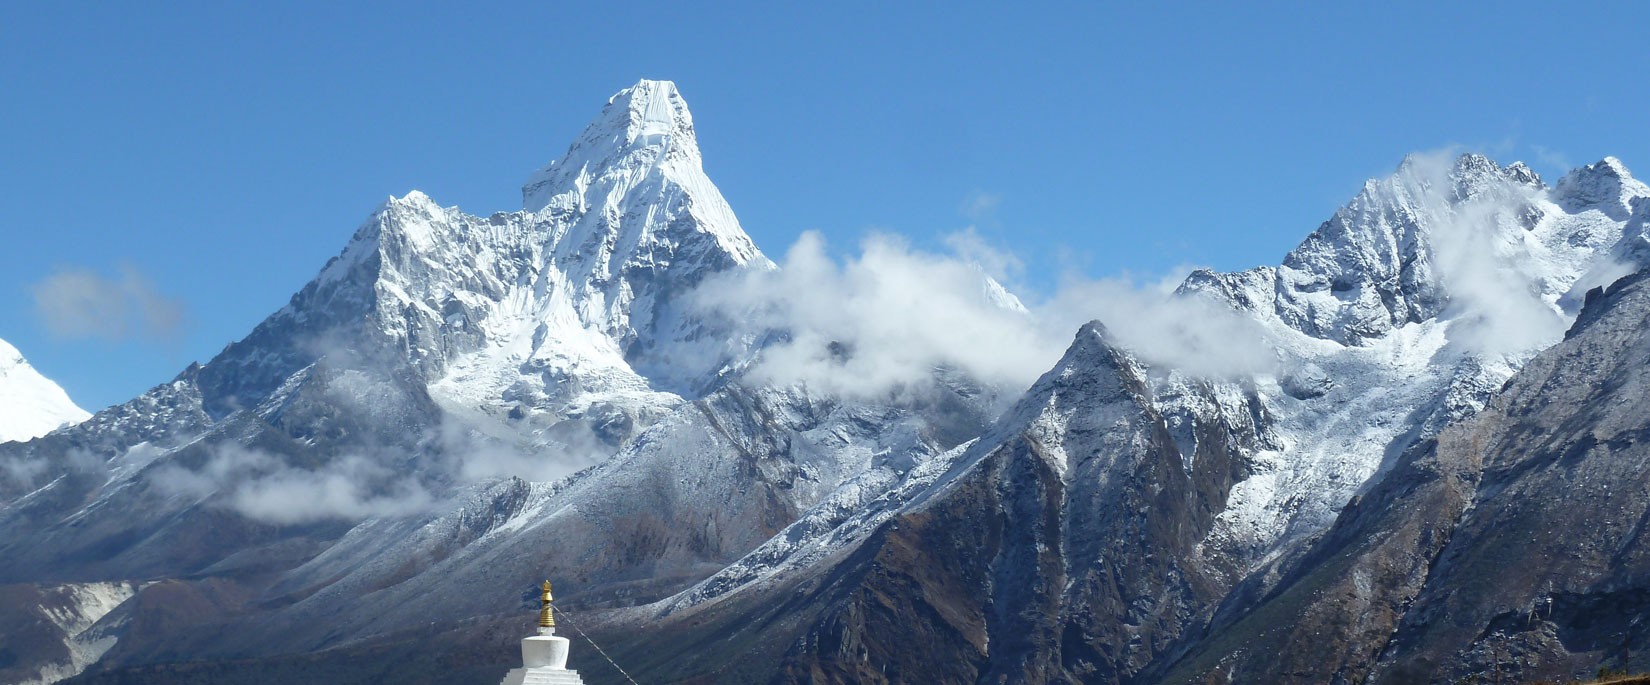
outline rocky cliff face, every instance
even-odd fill
[[[1571,677],[1591,673],[1600,667],[1643,670],[1643,661],[1631,657],[1644,649],[1646,637],[1638,625],[1646,589],[1647,551],[1640,538],[1649,507],[1644,461],[1646,354],[1650,352],[1650,294],[1643,271],[1595,293],[1566,340],[1528,364],[1484,414],[1459,428],[1459,439],[1439,445],[1439,460],[1482,465],[1475,492],[1374,672],[1379,679],[1391,680],[1422,671],[1445,679],[1492,668],[1520,679]]]
[[[1397,468],[1346,510],[1331,530],[1298,557],[1279,565],[1276,584],[1233,595],[1210,629],[1165,677],[1165,682],[1426,682],[1490,676],[1525,681],[1586,677],[1601,668],[1642,669],[1629,659],[1644,646],[1644,635],[1635,628],[1645,583],[1639,534],[1645,485],[1633,437],[1645,428],[1639,411],[1650,297],[1643,271],[1590,294],[1579,319],[1565,340],[1528,363],[1480,415],[1451,427],[1405,456]]]
[[[860,682],[881,679],[869,663],[909,677],[947,671],[954,681],[1107,682],[1129,677],[1176,637],[1200,608],[1219,597],[1246,565],[1228,549],[1202,546],[1233,484],[1247,475],[1250,456],[1269,440],[1256,426],[1259,399],[1251,394],[1237,404],[1246,410],[1230,414],[1206,387],[1192,393],[1202,409],[1183,430],[1199,439],[1195,451],[1181,453],[1166,412],[1153,396],[1146,369],[1110,342],[1100,326],[1083,328],[1062,362],[1040,381],[988,441],[975,444],[930,491],[914,499],[849,557],[855,586],[787,652],[780,680]],[[907,631],[935,637],[931,649],[906,649]]]

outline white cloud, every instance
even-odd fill
[[[42,485],[58,475],[68,473],[97,475],[106,472],[107,466],[103,459],[86,449],[72,448],[61,455],[53,458],[38,456],[0,456],[0,480],[8,481],[14,486],[28,491]]]
[[[332,519],[356,521],[368,518],[406,516],[431,509],[438,500],[419,482],[366,457],[352,455],[335,460],[315,469],[302,469],[288,465],[273,455],[231,443],[219,447],[201,468],[192,470],[171,463],[150,471],[148,479],[161,493],[194,498],[213,498],[213,503],[259,521],[278,524],[298,524]]]
[[[471,483],[506,477],[518,477],[525,480],[542,482],[558,480],[602,461],[612,454],[613,448],[596,437],[586,422],[566,421],[549,429],[551,445],[525,446],[515,442],[520,436],[489,434],[489,423],[478,421],[471,423],[449,414],[438,429],[439,440],[445,454],[453,455],[457,462],[456,472],[461,482]]]
[[[1058,353],[1037,330],[1029,314],[994,299],[987,276],[966,260],[914,251],[897,238],[875,234],[863,242],[861,254],[839,264],[826,255],[823,238],[810,231],[789,250],[779,271],[741,274],[709,282],[694,294],[698,305],[717,310],[757,330],[783,331],[787,339],[766,348],[751,374],[759,381],[780,384],[802,383],[823,392],[860,396],[881,394],[928,379],[937,365],[964,367],[984,381],[1017,384],[1047,368],[1045,362]]]
[[[21,489],[32,489],[37,486],[39,477],[48,471],[50,465],[44,458],[30,458],[10,457],[0,459],[0,475]]]
[[[255,520],[284,525],[329,520],[354,521],[415,515],[441,507],[442,499],[421,480],[391,467],[392,459],[388,454],[350,454],[313,468],[298,468],[274,454],[232,443],[215,446],[210,456],[198,467],[186,468],[174,462],[148,470],[145,477],[161,494],[205,501]],[[526,449],[508,440],[488,436],[485,423],[468,424],[450,415],[428,435],[451,460],[444,471],[457,476],[457,485],[514,476],[533,481],[556,481],[603,460],[612,453],[581,423],[573,430],[558,431],[553,445]],[[25,483],[39,476],[40,463],[0,461],[0,473]]]
[[[1450,341],[1473,353],[1497,356],[1542,348],[1561,338],[1569,323],[1564,315],[1544,294],[1539,251],[1544,251],[1521,225],[1520,208],[1537,199],[1537,190],[1514,184],[1488,187],[1482,194],[1452,205],[1450,173],[1456,161],[1455,150],[1411,154],[1407,182],[1426,215],[1436,220],[1428,232],[1436,272],[1451,300],[1445,315],[1454,320],[1449,330]]]
[[[1070,279],[1057,292],[1026,307],[985,274],[986,265],[1018,265],[1017,258],[991,250],[967,232],[948,241],[955,254],[932,254],[914,250],[899,238],[875,234],[862,242],[860,254],[838,262],[828,256],[820,235],[808,232],[788,251],[778,271],[739,274],[709,281],[691,296],[697,305],[750,327],[744,336],[759,339],[764,331],[780,331],[781,342],[767,346],[750,372],[755,380],[779,384],[802,383],[817,391],[854,396],[879,396],[928,381],[937,367],[956,367],[982,381],[1013,390],[1023,389],[1058,360],[1081,325],[1098,317],[1122,344],[1142,359],[1196,373],[1230,375],[1269,369],[1275,358],[1259,327],[1227,310],[1193,299],[1174,298],[1158,281],[1140,287],[1124,279],[1093,281]]]
[[[435,504],[435,499],[421,484],[410,478],[398,478],[383,466],[361,457],[348,457],[315,471],[286,468],[244,482],[231,493],[228,503],[237,511],[251,518],[279,524],[303,523],[327,519],[360,520],[368,518],[405,516],[428,510]]]
[[[76,267],[59,269],[31,287],[37,314],[52,334],[64,338],[97,338],[119,341],[135,338],[167,339],[181,331],[185,321],[185,308],[181,302],[162,295],[142,273],[128,265],[120,268],[118,277],[112,280],[90,269]]]
[[[1174,296],[1174,290],[1185,277],[1178,266],[1176,272],[1140,284],[1127,278],[1094,280],[1069,279],[1051,299],[1038,308],[1044,318],[1072,331],[1083,322],[1099,319],[1120,346],[1149,364],[1206,378],[1232,378],[1274,372],[1278,361],[1276,348],[1262,324],[1229,308],[1201,298]]]
[[[978,267],[994,279],[1004,283],[1015,283],[1019,281],[1024,271],[1024,262],[1017,256],[1009,252],[991,247],[973,226],[943,237],[943,245],[957,257]]]

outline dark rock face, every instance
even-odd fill
[[[1643,669],[1643,663],[1625,661],[1650,643],[1638,624],[1650,592],[1650,552],[1640,534],[1650,512],[1650,478],[1645,470],[1646,390],[1650,385],[1650,278],[1641,271],[1594,297],[1565,341],[1529,363],[1482,413],[1415,449],[1382,481],[1344,510],[1337,523],[1306,551],[1275,570],[1281,578],[1266,588],[1260,573],[1234,594],[1177,664],[1165,669],[1164,682],[1447,682],[1488,673],[1519,681],[1581,677],[1604,667]]]
[[[1454,445],[1455,433],[1417,446],[1369,493],[1348,505],[1334,526],[1308,548],[1258,571],[1228,597],[1207,628],[1187,638],[1178,659],[1153,666],[1163,682],[1268,682],[1291,683],[1360,682],[1389,641],[1395,627],[1425,580],[1433,560],[1447,541],[1457,518],[1470,500],[1476,478],[1476,466],[1438,458],[1438,444]],[[1385,505],[1393,498],[1402,498],[1401,505]]]
[[[1650,392],[1650,279],[1642,272],[1610,287],[1580,318],[1566,341],[1529,363],[1483,418],[1461,428],[1474,438],[1454,451],[1463,460],[1482,459],[1483,471],[1475,497],[1402,624],[1376,675],[1388,679],[1402,673],[1425,670],[1447,678],[1480,671],[1485,663],[1499,662],[1503,670],[1523,679],[1565,677],[1595,670],[1601,664],[1620,668],[1625,654],[1642,650],[1648,637],[1638,625],[1650,587],[1650,551],[1642,532],[1650,513],[1650,443]]]
[[[773,664],[741,666],[738,681],[809,682],[1117,682],[1131,678],[1173,644],[1192,618],[1222,596],[1244,565],[1227,551],[1200,546],[1245,466],[1243,455],[1258,440],[1250,413],[1230,417],[1214,410],[1193,420],[1197,452],[1183,456],[1136,363],[1109,343],[1102,327],[1085,326],[1061,363],[924,494],[907,503],[853,547],[806,572],[662,620],[661,634],[691,634],[721,622],[766,626],[763,631],[706,632],[688,641],[718,655],[717,641],[774,655]],[[656,679],[733,678],[724,665],[688,653],[683,660],[666,662],[647,674]]]

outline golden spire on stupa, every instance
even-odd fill
[[[545,580],[542,585],[541,608],[539,619],[539,625],[541,632],[547,634],[552,631],[555,625],[552,607],[552,598],[551,583],[549,580]]]
[[[541,587],[541,605],[537,635],[526,636],[521,640],[522,666],[508,672],[500,685],[524,685],[537,684],[582,685],[583,681],[576,672],[566,668],[570,643],[568,639],[555,635],[551,582],[545,579]]]

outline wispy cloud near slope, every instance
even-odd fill
[[[131,265],[123,265],[116,278],[109,278],[91,269],[80,267],[61,268],[31,287],[36,314],[53,335],[69,339],[97,338],[112,341],[124,341],[137,338],[162,340],[171,338],[181,332],[186,322],[185,307],[181,301],[165,296],[157,290],[152,281]]]

